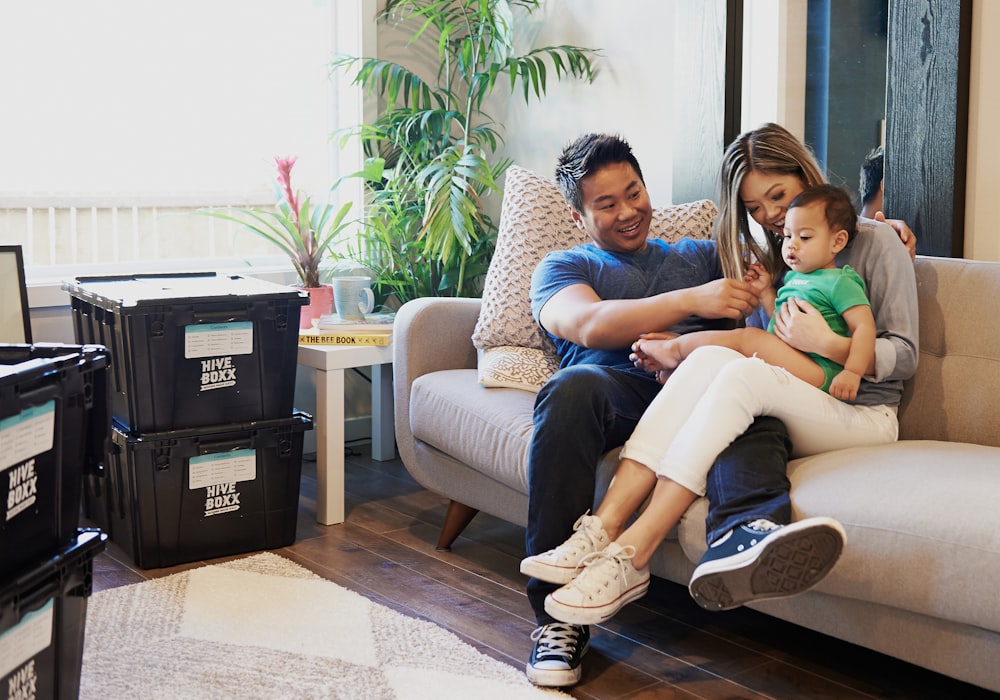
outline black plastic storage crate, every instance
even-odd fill
[[[107,395],[108,351],[102,346],[49,344],[17,345],[0,345],[0,508],[0,580],[69,544],[75,538],[79,524],[82,479],[85,471],[98,471],[109,445],[111,428]]]
[[[62,283],[71,296],[77,341],[107,345],[111,354],[112,417],[133,432],[154,432],[286,417],[292,414],[300,313],[309,296],[296,289],[255,279],[212,273],[194,273],[179,275],[137,275],[121,277],[90,277]]]
[[[98,530],[78,530],[72,544],[63,547],[46,559],[12,577],[0,580],[0,651],[0,687],[5,698],[46,698],[75,699],[79,695],[87,604],[92,588],[93,559],[105,548],[107,536]]]
[[[310,415],[297,412],[283,419],[149,434],[131,434],[115,424],[112,447],[108,457],[104,492],[109,501],[107,512],[111,538],[142,568],[152,568],[289,545],[295,540],[304,432],[313,426]]]

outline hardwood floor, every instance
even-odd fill
[[[376,462],[369,459],[367,444],[355,446],[347,461],[347,521],[342,525],[323,527],[315,522],[315,463],[304,463],[296,543],[275,551],[326,578],[409,615],[431,620],[456,634],[483,652],[522,670],[531,648],[530,633],[535,626],[517,565],[523,556],[524,529],[480,513],[450,552],[437,552],[434,547],[447,504],[444,499],[417,486],[399,461]],[[654,578],[649,594],[604,625],[592,628],[592,648],[585,659],[583,681],[568,691],[576,698],[644,700],[654,698],[838,698],[931,698],[971,700],[998,697],[990,692],[745,609],[710,614],[693,603],[684,587]],[[137,570],[119,547],[113,544],[94,560],[94,591],[167,575],[206,563],[198,562],[163,569]]]

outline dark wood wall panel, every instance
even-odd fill
[[[918,253],[931,255],[961,257],[963,253],[968,102],[972,0],[889,0],[886,119],[885,207],[888,217],[905,219],[918,234]]]

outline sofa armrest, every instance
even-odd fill
[[[472,338],[482,301],[477,298],[427,297],[406,302],[396,313],[393,332],[393,384],[396,439],[400,454],[404,461],[412,448],[413,439],[410,432],[409,409],[410,388],[414,380],[425,374],[446,369],[475,369],[477,365],[477,354]]]
[[[394,360],[394,376],[397,381],[404,378],[407,386],[415,379],[424,374],[445,369],[477,368],[477,354],[472,342],[472,337],[482,300],[473,298],[428,297],[413,300],[403,305],[396,314],[393,332]]]

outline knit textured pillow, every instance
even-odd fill
[[[479,352],[478,370],[479,382],[487,387],[512,387],[537,391],[558,367],[558,359],[553,344],[531,315],[529,295],[531,276],[536,266],[548,251],[571,248],[591,239],[573,223],[569,208],[554,181],[513,164],[507,169],[496,248],[485,280],[481,309],[472,339]],[[710,200],[699,201],[654,209],[650,235],[672,242],[684,237],[709,239],[717,209]]]

